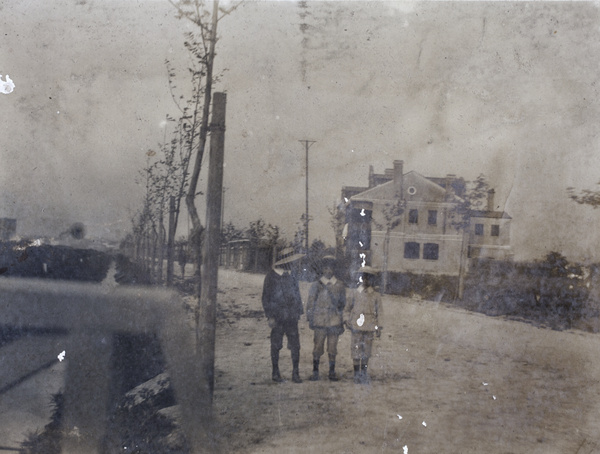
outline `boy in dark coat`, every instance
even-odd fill
[[[314,332],[313,369],[313,373],[309,380],[314,381],[319,380],[319,368],[320,358],[324,352],[324,345],[326,339],[329,362],[329,371],[328,378],[332,381],[338,381],[335,369],[338,339],[344,330],[343,325],[342,315],[346,302],[346,290],[344,284],[334,276],[335,256],[324,256],[321,261],[322,275],[320,279],[313,283],[310,289],[307,302],[307,319],[310,327]]]
[[[304,311],[299,290],[298,280],[292,271],[293,266],[304,254],[295,254],[292,248],[282,250],[273,268],[266,275],[263,287],[262,302],[271,332],[271,346],[272,380],[279,383],[284,381],[280,375],[279,366],[279,353],[283,346],[283,336],[287,336],[288,347],[291,351],[293,369],[292,378],[293,383],[301,383],[299,372],[300,342],[298,328],[298,322]]]

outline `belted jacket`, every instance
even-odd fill
[[[370,287],[361,286],[351,291],[343,315],[344,322],[349,323],[351,330],[360,332],[375,331],[376,326],[381,329],[383,328],[383,309],[380,294]]]
[[[308,323],[311,329],[318,327],[325,327],[342,326],[343,321],[342,316],[346,301],[346,289],[343,283],[335,278],[329,280],[322,278],[313,283],[309,291],[306,310]]]

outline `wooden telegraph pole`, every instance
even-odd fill
[[[305,253],[308,253],[309,245],[309,194],[308,187],[309,177],[308,154],[309,149],[316,141],[306,140],[300,140],[300,142],[305,144],[305,159],[306,181],[306,185],[305,191],[306,195],[305,199],[306,203],[305,218]]]
[[[212,404],[212,397],[214,389],[214,369],[215,347],[216,317],[216,305],[220,246],[223,175],[226,93],[215,92],[213,96],[212,119],[210,127],[211,137],[210,145],[206,221],[206,235],[204,243],[204,248],[202,268],[202,282],[200,298],[198,333],[200,351]]]

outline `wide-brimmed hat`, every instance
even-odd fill
[[[321,264],[326,264],[330,263],[331,264],[335,264],[336,262],[336,258],[332,255],[326,255],[321,258]]]
[[[365,274],[373,275],[374,276],[378,274],[380,272],[374,268],[370,266],[364,266],[360,268],[359,267],[358,273]]]
[[[285,248],[278,252],[277,259],[274,265],[278,266],[298,260],[304,257],[305,255],[301,253],[297,253],[293,248]]]

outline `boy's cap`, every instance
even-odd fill
[[[321,258],[321,262],[324,264],[334,263],[336,262],[336,258],[334,256],[330,255],[326,255]]]
[[[364,274],[376,275],[379,271],[374,268],[370,266],[364,266],[360,268],[359,268],[358,272]]]

